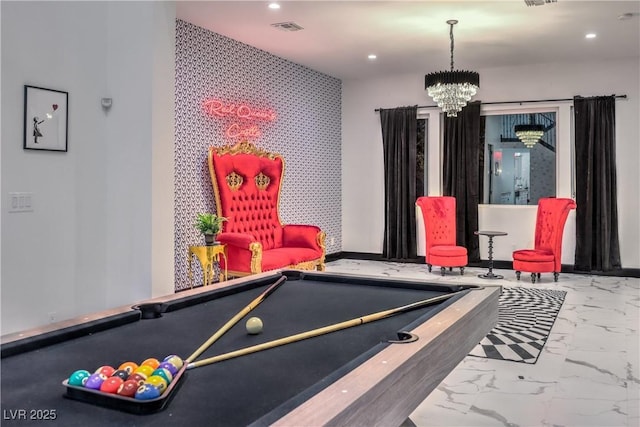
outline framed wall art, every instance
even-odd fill
[[[68,114],[68,92],[25,85],[24,90],[24,149],[55,151],[67,152]]]

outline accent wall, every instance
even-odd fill
[[[311,224],[319,226],[326,234],[326,247],[328,255],[341,249],[341,183],[342,179],[341,144],[342,85],[340,80],[275,56],[261,50],[178,19],[176,29],[175,140],[175,281],[177,290],[189,287],[187,254],[189,245],[203,245],[203,237],[192,227],[198,212],[215,212],[214,195],[207,163],[208,147],[239,143],[243,138],[226,136],[231,122],[207,114],[202,103],[213,98],[227,104],[242,104],[259,111],[271,110],[277,115],[274,121],[260,121],[243,127],[256,126],[261,135],[246,138],[262,149],[281,154],[285,160],[285,172],[280,203],[280,217],[284,224]],[[194,283],[202,277],[199,264],[193,260]]]

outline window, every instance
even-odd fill
[[[505,114],[489,114],[482,116],[480,141],[484,148],[480,156],[480,163],[482,194],[481,203],[488,204],[517,205],[537,205],[540,198],[556,196],[556,111],[532,112],[520,112]],[[538,124],[544,126],[544,134],[536,144],[528,148],[516,136],[514,127],[520,124]]]

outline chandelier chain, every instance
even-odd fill
[[[451,71],[455,70],[454,69],[454,40],[453,29],[454,23],[450,23],[450,51],[451,57],[450,61]]]

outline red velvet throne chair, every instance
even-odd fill
[[[446,267],[449,267],[450,271],[453,267],[459,267],[461,276],[464,274],[464,268],[468,262],[467,248],[456,245],[456,198],[451,196],[431,197],[433,196],[417,198],[416,205],[420,207],[424,221],[426,242],[425,249],[425,260],[428,266],[428,271],[432,272],[432,265],[436,265],[441,266],[441,275],[445,275]]]
[[[534,249],[521,249],[513,252],[513,268],[516,272],[517,280],[520,280],[520,275],[522,271],[531,273],[531,280],[533,284],[541,273],[554,272],[554,281],[558,282],[558,277],[561,270],[561,260],[563,231],[570,210],[575,209],[577,204],[571,199],[565,198],[541,198],[538,203],[536,223]]]
[[[319,227],[311,225],[282,225],[279,215],[279,200],[284,170],[284,159],[279,155],[261,150],[247,141],[231,146],[209,148],[208,163],[213,186],[217,213],[229,219],[223,224],[223,232],[217,235],[217,240],[227,245],[227,267],[230,276],[243,276],[282,268],[311,269],[324,270],[325,254],[325,234]]]

